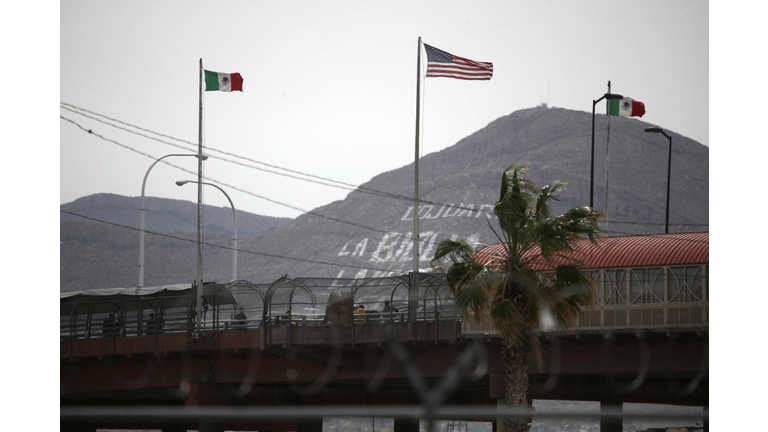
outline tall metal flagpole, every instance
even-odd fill
[[[200,58],[199,79],[199,133],[198,158],[198,191],[197,240],[197,278],[196,311],[196,331],[199,336],[202,332],[202,326],[201,322],[202,316],[202,299],[203,293],[202,270],[202,188],[203,184],[202,179],[202,165],[203,161],[202,152],[203,130],[202,122],[203,96],[202,80],[203,70],[202,58]]]
[[[419,257],[419,164],[420,130],[420,96],[421,64],[421,37],[419,37],[417,47],[417,87],[416,110],[415,139],[415,153],[414,194],[414,204],[413,209],[414,221],[412,238],[413,240],[413,263],[412,288],[409,294],[409,321],[415,321],[416,317],[416,313],[418,281]]]
[[[610,126],[610,101],[608,98],[606,101],[607,110],[606,108],[607,130],[606,156],[605,163],[605,204],[604,211],[606,216],[605,218],[604,227],[607,231],[608,217],[608,195],[609,185],[608,181],[609,165],[609,148]],[[611,95],[611,83],[609,79],[608,84],[608,89],[607,93]]]

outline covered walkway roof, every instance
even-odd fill
[[[699,265],[709,263],[709,232],[702,232],[601,237],[596,239],[596,244],[591,242],[587,239],[580,241],[576,251],[572,256],[588,268],[595,269]],[[487,263],[495,256],[504,251],[501,242],[481,249],[478,254],[478,262]],[[550,268],[542,263],[534,266],[537,270],[545,271]]]
[[[93,304],[93,313],[110,312],[115,310],[115,304],[130,299],[129,310],[141,309],[146,305],[156,306],[158,302],[162,301],[165,308],[178,307],[187,307],[193,296],[193,286],[189,284],[174,284],[152,287],[109,288],[60,293],[60,300],[61,316],[76,313],[81,314],[87,311],[88,304]],[[209,304],[236,304],[234,297],[221,285],[210,282],[203,282],[203,300]],[[133,301],[142,299],[143,303]]]

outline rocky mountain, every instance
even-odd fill
[[[138,229],[140,224],[141,197],[125,197],[113,194],[95,194],[61,205],[61,221],[84,221],[81,217],[72,214],[84,214],[91,218],[105,221]],[[145,197],[145,218],[146,230],[155,232],[186,231],[197,232],[197,204],[188,201],[150,197]],[[238,237],[255,237],[268,230],[291,220],[290,218],[280,218],[258,215],[237,210]],[[231,237],[233,232],[233,215],[231,207],[220,207],[205,205],[203,230],[207,233],[222,233]]]
[[[141,198],[107,194],[94,194],[60,206],[60,280],[62,292],[99,288],[136,286],[138,278],[139,233]],[[145,286],[181,283],[195,280],[196,274],[197,204],[187,201],[149,197],[145,197]],[[204,205],[204,242],[230,248],[232,247],[233,217],[231,208]],[[292,219],[263,216],[237,210],[238,239],[253,238],[268,230],[290,221]],[[232,250],[208,247],[204,258],[223,261],[218,255],[226,255],[231,276]]]
[[[498,197],[502,170],[512,163],[530,165],[530,177],[540,185],[556,180],[570,180],[555,210],[562,212],[576,205],[589,205],[592,113],[555,108],[539,107],[521,110],[498,119],[450,147],[420,158],[420,253],[419,268],[427,269],[437,243],[443,238],[458,237],[485,244],[497,241],[490,227],[495,225],[492,207]],[[379,174],[340,201],[334,202],[240,242],[238,260],[238,278],[266,283],[286,274],[292,277],[375,277],[412,271],[412,252],[414,168],[412,164],[395,170]],[[664,233],[666,195],[668,140],[662,135],[643,132],[651,125],[635,118],[610,117],[607,229],[610,235]],[[708,231],[708,207],[709,149],[697,142],[665,129],[673,138],[670,201],[670,232]],[[111,240],[90,238],[104,249],[96,256],[65,265],[65,253],[78,255],[84,242],[74,239],[72,229],[62,221],[62,290],[84,289],[79,287],[135,286],[137,247],[120,242],[117,228],[102,226],[99,232],[114,231]],[[182,240],[167,238],[153,239],[152,265],[147,254],[145,285],[192,281],[195,274],[195,251]],[[606,116],[598,115],[596,121],[595,135],[594,208],[605,210]],[[204,279],[228,282],[231,277],[232,251],[207,246],[204,258]],[[213,230],[205,241],[228,245],[228,237]],[[95,273],[103,273],[98,286],[83,283]],[[138,241],[134,232],[124,242]],[[168,202],[169,211],[179,204]],[[193,232],[179,235],[194,238]],[[99,266],[106,266],[112,270],[102,271]],[[229,232],[225,220],[223,233]]]

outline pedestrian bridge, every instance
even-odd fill
[[[241,280],[224,283],[204,282],[203,295],[202,332],[215,332],[256,329],[281,325],[308,326],[380,325],[385,323],[450,321],[459,322],[462,334],[495,334],[491,321],[463,319],[456,310],[453,297],[442,274],[421,273],[415,285],[411,274],[390,277],[363,279],[281,278],[273,282],[259,284]],[[708,326],[708,232],[644,236],[610,237],[600,239],[597,245],[585,245],[582,260],[591,270],[595,283],[595,306],[584,311],[571,328],[574,332],[587,330],[683,328]],[[60,336],[62,340],[143,336],[193,332],[194,328],[197,289],[189,284],[139,288],[112,288],[61,294]],[[241,307],[246,318],[235,317]],[[357,314],[360,305],[364,307],[364,314]]]
[[[443,405],[493,408],[504,395],[500,339],[489,321],[465,319],[459,315],[442,274],[421,273],[415,282],[412,275],[365,279],[282,278],[262,284],[240,281],[203,283],[200,333],[195,322],[197,288],[187,284],[142,288],[113,288],[60,294],[60,358],[62,430],[93,430],[97,427],[158,429],[173,431],[202,427],[205,420],[188,407],[325,407],[351,405],[371,408],[388,404],[426,406],[427,400],[420,389],[441,389],[446,376],[462,376],[444,391]],[[568,331],[550,333],[542,325],[538,334],[544,350],[543,366],[530,365],[530,398],[601,401],[601,406],[621,410],[621,402],[663,403],[696,406],[708,406],[708,233],[676,234],[601,238],[596,245],[586,244],[578,251],[595,279],[595,306],[584,310]],[[302,422],[296,417],[276,419],[274,415],[257,413],[242,425],[223,414],[213,430],[246,430],[322,432],[322,414]],[[174,416],[147,418],[120,414],[107,418],[72,413],[64,408],[146,405],[183,409]],[[416,432],[418,428],[396,419],[395,432]],[[604,430],[621,430],[620,423]],[[362,304],[365,314],[355,313]],[[245,317],[236,316],[242,306]]]

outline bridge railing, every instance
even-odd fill
[[[225,284],[206,283],[207,296],[203,303],[201,331],[253,330],[265,326],[295,325],[300,326],[351,325],[356,324],[369,325],[407,321],[412,307],[416,321],[459,320],[450,292],[442,275],[421,273],[414,302],[409,294],[411,280],[408,275],[368,279],[281,278],[272,283],[256,284],[246,281],[235,281]],[[174,333],[188,333],[196,330],[195,292],[193,288],[179,291],[177,287],[177,291],[162,293],[148,289],[151,294],[130,296],[123,293],[105,297],[96,292],[84,293],[77,299],[62,296],[60,339],[130,337]]]
[[[699,326],[708,326],[708,265],[692,266],[637,268],[603,270],[592,272],[596,282],[596,306],[581,316],[574,327],[579,329],[637,327],[645,328]]]
[[[708,265],[691,266],[607,269],[593,271],[595,304],[591,308],[583,310],[581,316],[570,326],[570,330],[594,330],[598,329],[696,327],[708,326],[709,319],[708,284]],[[477,320],[463,320],[462,325],[462,333],[496,333],[489,316]]]
[[[219,331],[256,329],[265,326],[293,325],[302,326],[372,324],[408,321],[410,308],[414,308],[416,321],[450,320],[462,322],[462,333],[496,333],[489,318],[461,320],[443,274],[421,274],[415,302],[409,298],[409,276],[362,279],[282,278],[270,284],[255,284],[245,281],[237,281],[214,287],[217,294],[204,303],[202,331]],[[708,326],[708,265],[593,270],[595,305],[584,311],[571,328],[575,330],[591,330],[609,328],[646,328]],[[149,299],[125,297],[79,304],[68,313],[62,307],[60,338],[125,337],[189,332],[195,329],[194,297],[190,292]],[[242,307],[245,318],[237,314]]]

